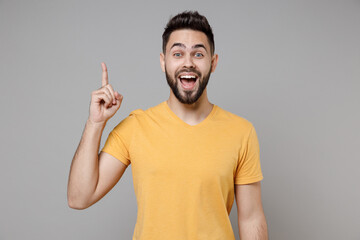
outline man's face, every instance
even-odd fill
[[[166,50],[165,54],[161,53],[160,60],[162,69],[165,73],[168,84],[176,97],[181,103],[188,104],[193,104],[199,99],[206,87],[211,74],[215,69],[217,62],[218,55],[212,56],[210,46],[206,36],[203,32],[186,29],[178,30],[171,33],[169,40],[166,46]]]

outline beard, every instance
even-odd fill
[[[180,70],[181,71],[176,72],[174,77],[171,77],[168,72],[165,65],[165,73],[168,85],[169,85],[175,96],[178,100],[179,101],[184,104],[192,104],[196,102],[200,97],[207,86],[211,73],[211,67],[208,73],[202,77],[202,75],[199,71],[192,69],[188,69],[188,68]],[[197,74],[198,78],[196,81],[199,81],[198,86],[198,88],[194,90],[180,90],[179,84],[178,75],[184,72],[191,72]],[[183,92],[183,94],[180,93]]]

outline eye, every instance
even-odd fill
[[[182,56],[181,55],[181,53],[177,52],[173,54],[173,56],[178,57]]]
[[[198,52],[199,53],[195,53],[195,57],[203,57],[204,55],[202,53]]]

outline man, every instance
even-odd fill
[[[133,239],[142,240],[190,240],[235,239],[229,216],[235,196],[237,205],[239,233],[242,240],[253,239],[267,239],[267,226],[261,202],[260,182],[263,178],[260,165],[258,140],[253,125],[247,120],[229,112],[208,101],[206,87],[211,74],[215,70],[218,60],[218,55],[214,53],[215,46],[212,30],[205,17],[195,12],[183,12],[172,18],[167,25],[163,34],[163,51],[160,55],[161,68],[165,73],[170,90],[170,99],[146,110],[138,109],[133,111],[112,130],[100,154],[98,154],[101,135],[108,119],[112,117],[119,108],[123,98],[109,83],[106,66],[103,62],[102,88],[92,93],[89,116],[79,145],[72,162],[69,179],[68,192],[68,203],[71,208],[84,209],[98,201],[118,182],[128,165],[132,164],[133,181],[138,205],[138,214]]]

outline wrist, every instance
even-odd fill
[[[88,119],[87,118],[86,126],[88,126],[92,128],[103,129],[105,127],[106,123],[106,121],[102,122],[93,122],[92,120]]]

